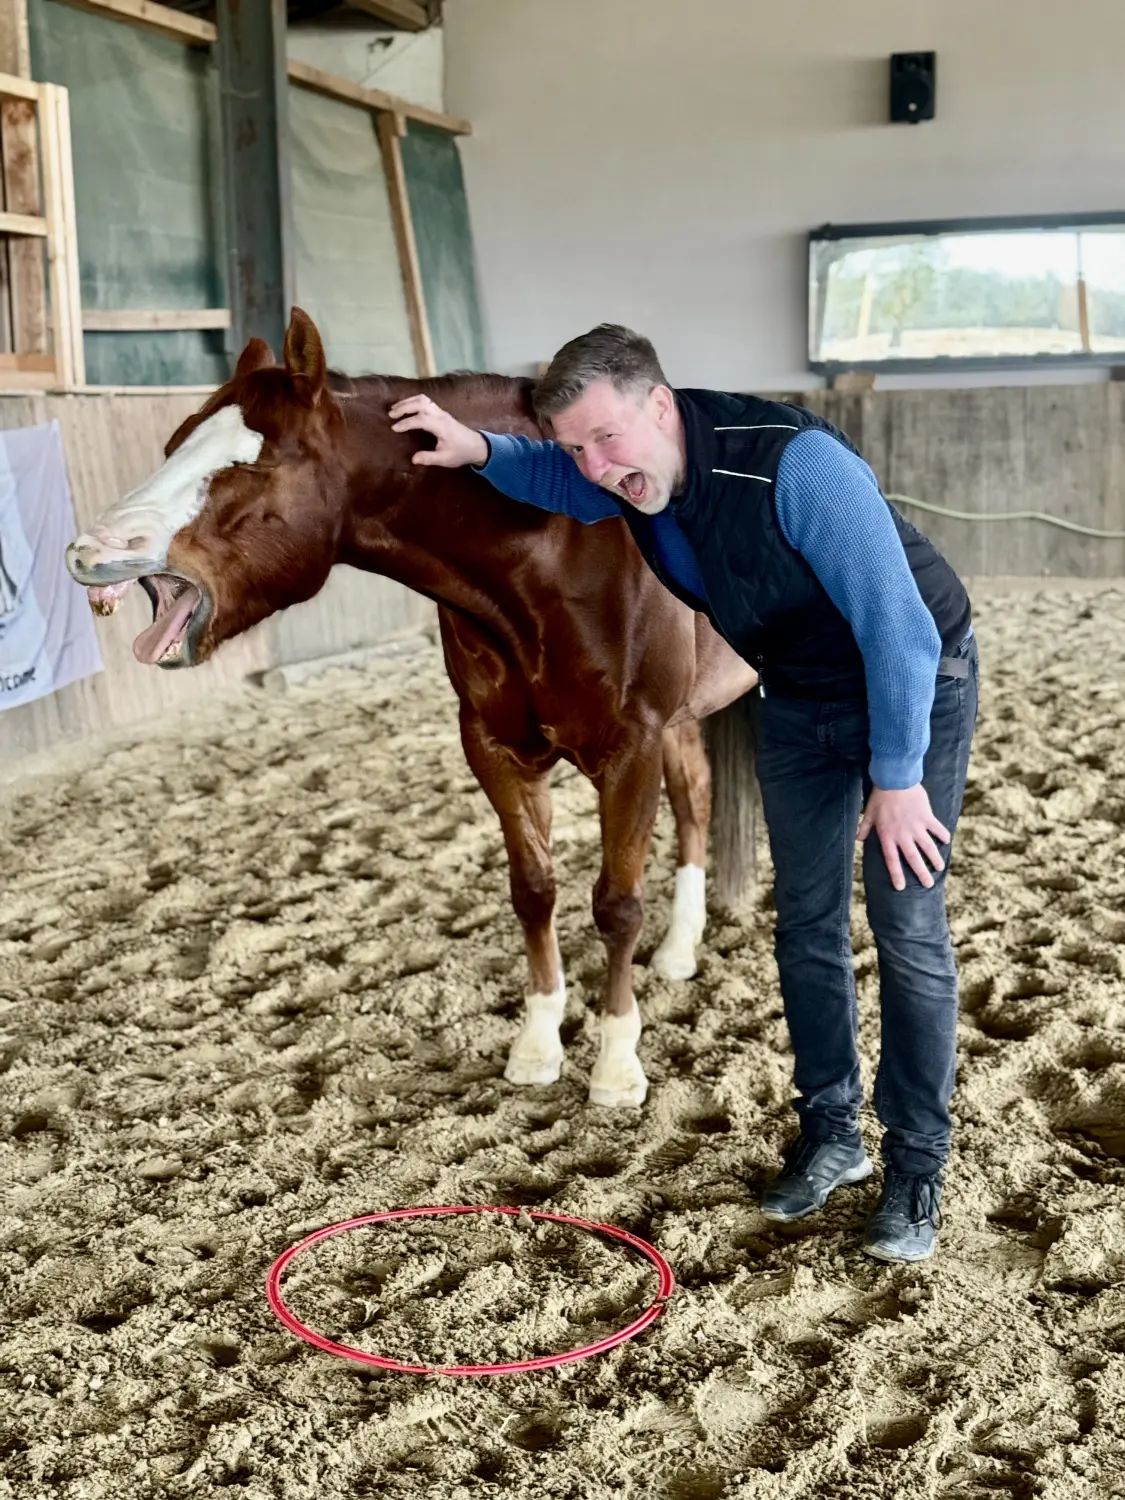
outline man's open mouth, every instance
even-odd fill
[[[139,581],[153,606],[153,623],[136,638],[133,648],[135,657],[141,662],[169,667],[190,665],[192,637],[197,637],[210,611],[207,599],[199,586],[180,576],[168,573],[145,575]]]
[[[647,483],[644,475],[638,471],[632,471],[624,476],[618,482],[617,487],[622,495],[632,504],[640,504],[644,499],[647,492]]]

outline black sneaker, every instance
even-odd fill
[[[760,1205],[764,1216],[772,1220],[785,1222],[801,1218],[822,1208],[831,1192],[840,1185],[859,1182],[871,1175],[873,1168],[858,1134],[852,1137],[839,1138],[834,1136],[822,1141],[812,1140],[802,1135],[785,1150],[783,1169],[766,1188]]]
[[[941,1221],[940,1208],[942,1184],[940,1175],[907,1175],[887,1167],[880,1199],[866,1226],[862,1248],[869,1255],[885,1262],[915,1262],[930,1258],[935,1253],[937,1236]]]

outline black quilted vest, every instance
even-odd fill
[[[784,447],[799,432],[811,428],[826,432],[855,453],[852,443],[831,424],[803,408],[753,397],[700,390],[682,390],[675,393],[685,430],[687,463],[683,492],[672,500],[671,509],[694,550],[707,593],[710,620],[741,656],[757,668],[768,691],[821,701],[867,699],[863,660],[851,628],[803,557],[786,540],[775,509],[775,482]],[[933,617],[947,655],[968,632],[972,610],[963,584],[932,543],[887,502],[921,596]],[[622,512],[644,557],[667,588],[696,610],[700,603],[666,574],[655,551],[649,517],[624,503]]]

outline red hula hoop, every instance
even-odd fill
[[[517,1217],[526,1210],[510,1206],[457,1205],[415,1207],[372,1213],[320,1229],[282,1253],[270,1269],[266,1283],[267,1298],[272,1311],[293,1334],[323,1351],[379,1369],[398,1373],[455,1376],[479,1376],[513,1373],[549,1368],[607,1352],[639,1334],[658,1318],[676,1286],[671,1266],[654,1246],[620,1228],[568,1215],[532,1210],[526,1211],[533,1220],[564,1224],[624,1242],[640,1253],[656,1268],[659,1278],[658,1292],[652,1303],[629,1325],[594,1343],[577,1349],[524,1360],[502,1363],[440,1367],[402,1363],[331,1340],[300,1322],[283,1300],[280,1283],[287,1266],[299,1255],[324,1240],[359,1227],[415,1217],[491,1213]]]

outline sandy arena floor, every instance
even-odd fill
[[[602,956],[588,908],[599,848],[591,791],[573,772],[560,776],[556,802],[562,945],[570,986],[567,1066],[559,1086],[516,1091],[500,1077],[520,1005],[524,968],[498,827],[459,754],[452,696],[435,653],[274,695],[256,690],[0,788],[0,1149],[2,1153],[0,1495],[78,1500],[238,1494],[250,1499],[519,1496],[894,1500],[1125,1496],[1125,593],[998,596],[977,608],[985,680],[981,726],[950,894],[964,998],[956,1138],[940,1257],[930,1268],[883,1268],[861,1256],[856,1239],[876,1186],[841,1191],[822,1217],[784,1229],[761,1219],[756,1198],[791,1130],[786,1042],[772,961],[768,888],[748,921],[712,921],[695,982],[660,982],[645,967],[671,898],[671,822],[661,816],[637,980],[651,1093],[644,1111],[605,1112],[585,1103]],[[384,1376],[323,1355],[291,1339],[266,1308],[262,1281],[273,1257],[307,1229],[380,1207],[438,1201],[550,1206],[634,1227],[672,1258],[681,1287],[663,1319],[638,1341],[599,1360],[489,1383]],[[475,1219],[441,1236],[334,1248],[293,1299],[383,1353],[501,1352],[586,1342],[628,1316],[653,1283],[612,1251],[556,1241],[557,1261],[530,1230]],[[874,951],[861,919],[855,931],[866,1059],[876,1055]]]

